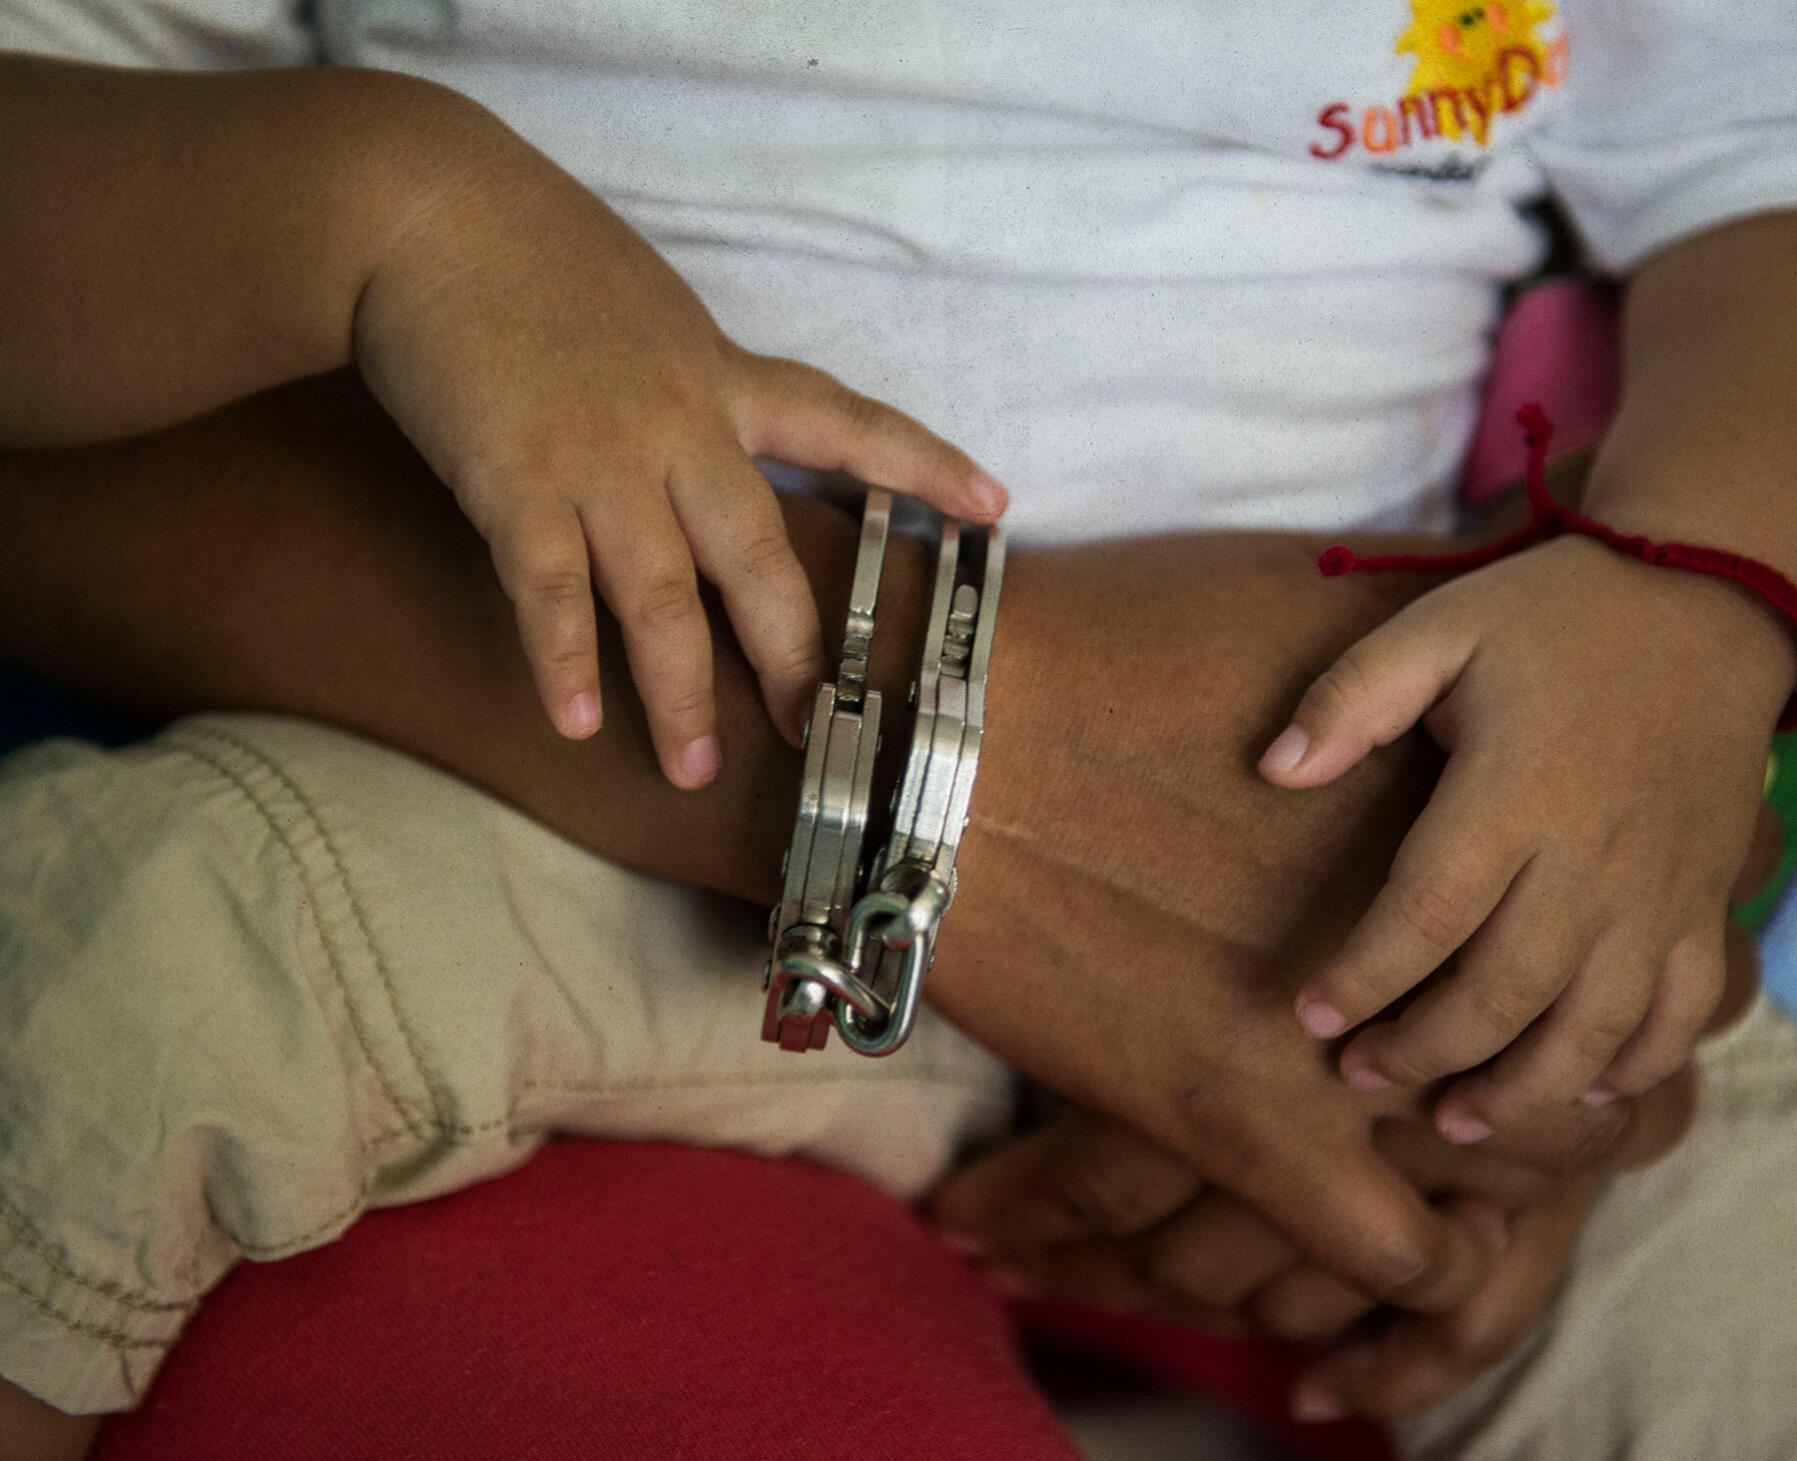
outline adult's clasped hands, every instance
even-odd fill
[[[1001,1056],[1073,1103],[1049,1121],[961,1170],[935,1197],[943,1227],[1040,1290],[1224,1332],[1339,1342],[1319,1352],[1292,1397],[1301,1418],[1408,1415],[1446,1398],[1520,1342],[1556,1292],[1584,1214],[1609,1172],[1651,1160],[1679,1140],[1696,1105],[1690,1069],[1639,1100],[1567,1107],[1473,1147],[1452,1146],[1429,1125],[1430,1091],[1354,1091],[1292,1015],[1294,995],[1369,905],[1440,767],[1434,747],[1411,735],[1330,786],[1296,796],[1257,778],[1254,760],[1314,674],[1432,580],[1321,580],[1310,542],[1284,535],[1209,535],[1018,557],[1008,577],[974,817],[963,844],[958,904],[944,926],[930,997],[943,1012]],[[1732,993],[1718,1019],[1741,1011],[1755,983],[1750,943],[1731,944]]]

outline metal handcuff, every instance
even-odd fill
[[[888,842],[866,865],[862,860],[880,732],[882,696],[866,687],[878,589],[892,514],[892,493],[873,488],[866,497],[840,670],[835,682],[820,684],[805,740],[806,758],[781,902],[769,918],[774,953],[764,970],[765,1006],[763,1038],[793,1052],[824,1048],[832,1024],[850,1048],[869,1057],[893,1053],[913,1029],[940,922],[954,897],[956,852],[967,818],[983,729],[985,692],[1004,557],[1003,535],[996,526],[974,531],[946,517],[941,524],[935,580],[920,672],[910,691],[917,716],[905,769],[891,796],[892,827]]]

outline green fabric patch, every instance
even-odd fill
[[[1797,839],[1790,834],[1797,825],[1797,731],[1776,736],[1772,743],[1773,766],[1767,798],[1786,830],[1784,850],[1776,873],[1766,888],[1735,912],[1736,922],[1756,933],[1768,919],[1797,872]]]

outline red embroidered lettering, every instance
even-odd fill
[[[1533,97],[1541,80],[1541,68],[1532,52],[1522,47],[1507,47],[1500,54],[1498,60],[1498,77],[1501,87],[1503,111],[1513,112],[1521,108]],[[1523,73],[1519,84],[1519,71]]]
[[[1425,96],[1407,95],[1399,99],[1399,119],[1401,136],[1404,144],[1409,145],[1411,141],[1410,129],[1413,118],[1418,131],[1425,140],[1436,136],[1435,120],[1432,107],[1427,104]]]
[[[1331,160],[1339,157],[1353,145],[1355,135],[1351,123],[1345,119],[1351,110],[1346,102],[1337,102],[1327,106],[1318,113],[1317,122],[1320,126],[1334,130],[1339,135],[1331,148],[1312,141],[1308,149],[1312,156],[1322,160]]]

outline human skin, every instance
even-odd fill
[[[1374,1129],[1374,1146],[1421,1192],[1453,1204],[1473,1196],[1502,1213],[1496,1258],[1480,1287],[1450,1311],[1429,1315],[1379,1308],[1362,1293],[1303,1258],[1288,1238],[1238,1197],[1206,1184],[1190,1165],[1121,1124],[1071,1106],[955,1173],[935,1196],[931,1208],[958,1248],[993,1271],[1001,1286],[1141,1313],[1218,1333],[1334,1343],[1313,1354],[1293,1393],[1297,1417],[1316,1421],[1351,1411],[1383,1420],[1417,1413],[1446,1399],[1521,1343],[1559,1289],[1584,1215],[1607,1174],[1654,1161],[1682,1137],[1699,1098],[1695,1069],[1687,1068],[1632,1105],[1626,1129],[1584,1132],[1577,1107],[1513,1133],[1470,1148],[1449,1143],[1416,1110],[1384,1116]],[[1729,929],[1728,986],[1710,1027],[1721,1029],[1744,1013],[1759,982],[1753,944],[1740,928]],[[1766,816],[1736,896],[1746,898],[1769,877],[1783,847],[1776,821]]]
[[[987,752],[962,857],[962,898],[946,924],[930,995],[944,1012],[1031,1074],[1152,1137],[1271,1217],[1298,1245],[1372,1297],[1421,1310],[1448,1310],[1478,1286],[1490,1260],[1489,1229],[1431,1207],[1372,1144],[1376,1120],[1409,1098],[1351,1092],[1292,1023],[1285,957],[1305,928],[1291,891],[1325,882],[1370,896],[1391,840],[1426,793],[1434,755],[1417,740],[1393,747],[1318,796],[1291,798],[1251,777],[1252,755],[1310,673],[1420,587],[1399,581],[1323,583],[1310,565],[1314,542],[1236,534],[1013,555],[990,695]],[[729,756],[711,789],[682,795],[660,778],[643,721],[624,707],[591,742],[566,743],[545,723],[480,542],[360,388],[340,376],[289,389],[156,438],[70,453],[23,454],[0,460],[0,653],[106,701],[156,718],[198,708],[278,708],[335,722],[432,759],[621,863],[769,903],[794,804],[798,762],[763,714],[753,674],[721,631],[715,645]],[[825,623],[840,622],[855,524],[822,504],[787,503],[789,530],[812,571]],[[873,680],[898,694],[914,663],[923,554],[901,544],[887,578]],[[1614,1109],[1585,1114],[1574,1151],[1630,1119]]]
[[[593,598],[596,590],[617,620],[665,774],[685,788],[707,783],[718,767],[708,625],[696,579],[714,583],[772,713],[795,743],[823,662],[816,609],[772,491],[750,459],[762,454],[909,492],[961,517],[985,522],[1003,510],[1004,491],[963,454],[903,415],[806,366],[742,351],[726,338],[688,285],[603,202],[475,102],[422,79],[352,67],[194,73],[100,67],[0,53],[0,275],[14,284],[0,299],[0,446],[79,445],[185,421],[248,393],[352,362],[489,544],[545,708],[564,735],[588,736],[601,722]]]
[[[1423,724],[1450,755],[1436,793],[1399,850],[1387,885],[1296,1002],[1298,1015],[1319,1039],[1361,1027],[1339,1054],[1350,1082],[1421,1087],[1454,1072],[1474,1071],[1449,1089],[1436,1112],[1441,1131],[1467,1143],[1546,1107],[1644,1092],[1684,1064],[1724,983],[1723,906],[1751,834],[1769,738],[1797,680],[1797,638],[1772,602],[1724,578],[1651,566],[1581,535],[1566,535],[1445,583],[1357,643],[1316,682],[1262,762],[1263,775],[1298,792],[1329,780],[1371,747]],[[1676,241],[1630,278],[1623,321],[1622,402],[1592,466],[1585,510],[1620,533],[1732,552],[1797,577],[1797,412],[1797,212],[1751,218]],[[1371,1019],[1452,960],[1454,970],[1386,1019]]]

